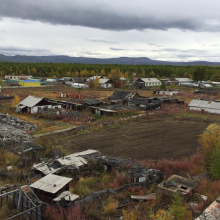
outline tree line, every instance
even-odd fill
[[[107,64],[71,64],[49,63],[20,63],[4,62],[0,62],[0,76],[4,77],[6,75],[33,75],[33,77],[49,77],[53,78],[60,77],[90,77],[96,75],[109,76],[109,75],[113,76],[116,75],[128,78],[132,81],[135,73],[139,77],[154,77],[158,78],[173,77],[185,77],[197,80],[209,80],[220,81],[220,66],[183,66],[161,65],[129,65]]]

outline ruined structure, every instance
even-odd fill
[[[171,197],[176,193],[184,197],[187,197],[199,184],[199,182],[181,176],[175,175],[173,175],[165,181],[160,183],[158,186],[158,191],[162,193],[162,194],[166,196]]]

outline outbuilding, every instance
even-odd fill
[[[72,178],[69,178],[56,175],[52,174],[48,174],[48,175],[42,178],[30,185],[30,187],[34,189],[35,194],[43,201],[48,202],[50,202],[56,198],[62,193],[65,191],[69,191],[69,184],[72,180]]]

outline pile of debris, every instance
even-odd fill
[[[15,117],[12,117],[7,114],[0,113],[0,145],[3,146],[7,146],[11,145],[15,143],[24,143],[32,141],[32,140],[31,136],[27,134],[27,130],[28,131],[32,132],[36,130],[37,126],[35,125]]]
[[[0,125],[3,126],[8,125],[18,129],[26,130],[26,131],[28,130],[30,132],[34,132],[36,130],[37,126],[37,125],[27,122],[16,117],[12,117],[7,114],[0,113]]]
[[[32,140],[31,136],[27,134],[25,130],[18,129],[13,127],[13,126],[5,124],[4,125],[0,123],[0,146],[4,144],[9,145],[11,145],[13,143],[21,143],[30,142]]]

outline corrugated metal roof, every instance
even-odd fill
[[[106,82],[110,81],[110,83],[112,83],[110,79],[99,79],[99,83],[103,84],[104,83],[108,83]]]
[[[52,201],[56,201],[55,202],[62,200],[60,199],[65,199],[67,201],[73,201],[79,198],[79,196],[75,194],[72,194],[72,193],[68,191],[65,191],[62,193]]]
[[[61,189],[71,181],[72,181],[72,178],[70,178],[59,176],[52,174],[48,174],[48,175],[42,178],[31,185],[30,186],[30,187],[54,194],[55,193]]]
[[[188,106],[191,107],[195,107],[211,109],[218,109],[219,111],[220,107],[220,102],[212,101],[203,100],[199,100],[193,99]]]
[[[176,78],[174,79],[180,82],[191,82],[194,81],[188,78]]]
[[[41,101],[43,100],[43,98],[39,98],[29,95],[28,97],[19,103],[19,105],[23,105],[29,107],[33,107]]]
[[[147,82],[155,82],[160,83],[161,81],[156,78],[139,78],[146,83]]]

